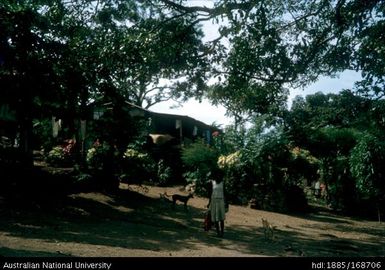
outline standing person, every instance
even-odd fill
[[[218,237],[223,237],[224,233],[225,208],[224,184],[223,178],[219,170],[216,170],[212,175],[212,179],[210,179],[211,184],[212,188],[208,206],[210,210],[211,215],[211,219],[215,226]]]
[[[319,198],[320,196],[320,182],[321,181],[317,180],[314,187],[315,189],[315,197]]]

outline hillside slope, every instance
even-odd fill
[[[119,193],[112,195],[97,193],[85,193],[73,194],[62,200],[47,204],[36,203],[20,204],[10,210],[10,203],[0,197],[0,256],[63,256],[120,257],[145,256],[158,257],[181,256],[185,257],[294,256],[383,256],[385,252],[385,225],[374,221],[361,220],[332,214],[327,211],[295,216],[263,211],[231,205],[226,217],[224,238],[217,238],[214,230],[207,232],[203,231],[203,219],[208,199],[195,196],[189,201],[187,212],[180,203],[173,209],[170,203],[160,198],[161,193],[183,193],[179,187],[128,186],[122,183]],[[261,218],[266,218],[275,228],[274,239],[265,239]]]

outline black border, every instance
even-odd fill
[[[72,262],[75,266],[75,262],[90,263],[107,263],[112,265],[109,270],[126,269],[136,269],[140,270],[149,269],[156,270],[165,269],[169,270],[172,269],[185,270],[193,268],[206,269],[214,270],[219,268],[237,270],[266,269],[304,269],[315,270],[319,269],[326,270],[340,269],[355,270],[385,270],[385,257],[289,257],[195,257],[105,257],[0,257],[0,269],[11,269],[3,266],[6,263],[39,263],[48,262],[67,263]],[[77,268],[73,267],[72,270],[79,269],[85,270],[92,269],[109,269],[105,268]],[[64,268],[38,268],[41,269],[66,269]],[[22,268],[11,268],[14,269],[37,269],[35,268]],[[359,264],[364,262],[365,264]]]

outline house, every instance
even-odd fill
[[[142,138],[148,138],[144,146],[155,162],[163,164],[167,167],[172,169],[170,173],[170,179],[175,183],[180,183],[185,181],[183,175],[183,163],[181,157],[181,151],[183,147],[197,140],[201,140],[210,145],[213,141],[213,133],[222,132],[218,129],[188,116],[153,112],[131,103],[125,101],[119,104],[110,102],[104,103],[95,103],[91,104],[89,114],[91,121],[87,120],[87,130],[96,129],[115,142],[117,147],[123,149],[130,143],[129,136],[142,129]],[[90,146],[89,142],[85,144]]]
[[[154,144],[161,144],[172,140],[173,141],[180,146],[194,141],[199,138],[203,139],[207,144],[211,144],[212,140],[212,134],[215,132],[222,132],[217,128],[213,127],[191,117],[183,115],[170,114],[153,112],[126,101],[125,100],[122,110],[129,114],[133,118],[144,120],[146,123],[146,134],[152,138]],[[98,120],[107,112],[113,110],[114,105],[110,102],[106,103],[92,104],[92,120]]]
[[[148,111],[147,116],[149,120],[149,125],[148,129],[150,134],[167,134],[171,136],[176,139],[179,143],[181,145],[187,144],[194,141],[199,138],[202,138],[209,145],[212,141],[212,134],[216,131],[220,131],[216,128],[208,125],[200,121],[195,119],[188,116],[171,114],[159,113]]]

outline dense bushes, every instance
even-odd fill
[[[196,185],[196,194],[207,195],[207,189],[208,173],[212,171],[217,167],[218,153],[214,148],[207,145],[202,141],[198,141],[188,146],[183,149],[182,154],[182,160],[186,168],[186,172],[184,175],[187,182],[194,182]]]
[[[364,204],[368,202],[372,202],[371,208],[366,208],[367,211],[372,213],[376,211],[379,219],[384,208],[383,203],[385,199],[385,170],[384,166],[385,160],[385,144],[377,136],[366,134],[361,138],[358,143],[351,152],[350,159],[350,171],[355,180],[355,187],[359,196],[360,204]]]
[[[260,127],[255,127],[237,134],[237,132],[233,129],[221,135],[216,137],[216,143],[212,146],[205,145],[200,142],[187,147],[183,152],[182,159],[188,171],[185,175],[188,179],[195,179],[197,182],[197,191],[205,195],[205,181],[207,181],[207,173],[212,170],[219,168],[224,172],[224,178],[226,189],[226,197],[229,202],[237,204],[246,205],[251,199],[258,208],[267,210],[280,211],[299,211],[307,209],[307,202],[300,184],[300,178],[297,179],[293,176],[289,175],[292,171],[287,168],[295,163],[293,163],[294,158],[288,146],[288,141],[284,134],[278,129],[273,129],[268,132],[262,133]]]

